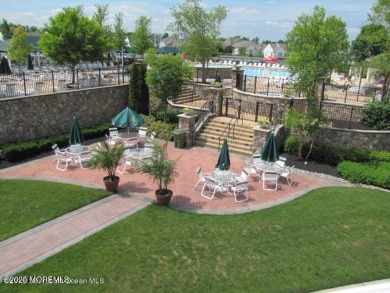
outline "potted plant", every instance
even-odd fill
[[[186,108],[183,108],[183,113],[187,116],[191,116],[196,115],[196,113],[194,109],[188,107],[184,107]]]
[[[120,178],[114,174],[121,161],[125,149],[124,145],[120,144],[111,145],[105,141],[100,148],[93,151],[91,158],[87,162],[87,166],[93,168],[103,169],[107,175],[103,179],[107,190],[112,192],[116,192],[119,182]]]
[[[268,128],[270,127],[270,123],[268,119],[263,118],[259,120],[259,124],[261,128]]]
[[[156,200],[158,205],[168,206],[173,194],[172,190],[168,189],[168,185],[173,182],[175,178],[178,174],[176,168],[177,160],[169,160],[167,157],[167,142],[162,145],[155,145],[154,148],[152,157],[146,161],[140,161],[137,167],[136,167],[138,171],[149,176],[157,186],[158,188],[155,192]]]

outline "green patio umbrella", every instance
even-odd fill
[[[1,59],[0,64],[0,74],[11,74],[12,72],[7,59],[4,55]]]
[[[218,160],[218,161],[215,167],[219,169],[220,170],[228,170],[230,167],[230,158],[228,144],[227,139],[225,139],[222,146]]]
[[[28,63],[27,69],[29,70],[33,70],[34,68],[33,61],[32,63],[32,58],[30,54],[28,54],[28,61],[27,65]]]
[[[74,117],[71,126],[69,144],[71,145],[80,144],[84,143],[84,138],[80,128],[77,121],[76,117]]]
[[[279,158],[279,152],[277,144],[275,137],[273,133],[271,133],[267,139],[263,148],[261,151],[261,159],[264,161],[270,162],[274,162],[278,160]]]
[[[129,129],[137,126],[141,126],[144,122],[144,119],[138,114],[134,111],[128,107],[127,107],[119,113],[113,118],[112,119],[112,124],[120,128],[124,128],[127,127],[129,131]]]

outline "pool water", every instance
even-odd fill
[[[264,68],[260,69],[250,68],[243,68],[244,70],[244,75],[255,77],[277,77],[286,78],[290,77],[291,74],[288,71],[279,69],[278,70],[274,69]]]

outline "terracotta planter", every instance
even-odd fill
[[[158,205],[167,206],[169,206],[169,204],[171,200],[173,193],[171,190],[167,189],[162,189],[164,190],[156,190],[155,193],[156,200]]]
[[[119,184],[120,178],[117,176],[115,176],[115,180],[111,180],[111,177],[107,176],[103,178],[104,183],[107,191],[116,192]]]

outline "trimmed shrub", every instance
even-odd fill
[[[299,142],[300,142],[299,138],[291,136],[289,136],[284,142],[284,151],[292,155],[298,155]]]
[[[387,189],[390,189],[390,162],[365,163],[367,164],[348,161],[344,161],[339,164],[337,168],[339,172],[343,178],[350,181],[354,183],[359,183],[377,186]]]
[[[60,147],[68,146],[69,142],[69,133],[64,134],[52,136],[46,138],[30,140],[31,141],[12,143],[7,145],[3,145],[1,148],[3,149],[5,158],[10,161],[19,161],[41,154],[39,153],[50,151],[53,144],[56,143]],[[90,139],[100,137],[104,137],[108,129],[111,124],[109,123],[105,124],[88,128],[82,129],[83,134],[85,139]]]
[[[390,130],[390,103],[382,103],[375,101],[370,103],[364,108],[361,116],[361,120],[363,124],[374,129],[381,130]]]

